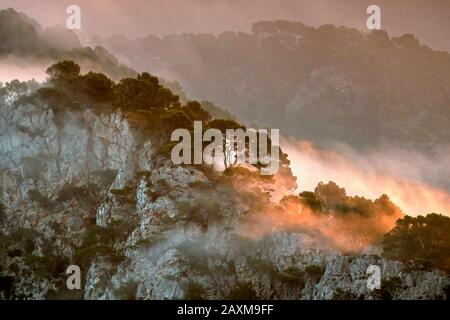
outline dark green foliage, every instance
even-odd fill
[[[42,235],[30,229],[20,228],[13,231],[10,235],[5,237],[2,240],[2,245],[9,249],[7,253],[10,258],[24,258],[22,260],[30,271],[37,276],[45,278],[57,278],[62,276],[69,264],[69,260],[65,257],[60,256],[54,253],[50,250],[50,246],[48,242],[43,241]],[[43,256],[37,255],[35,251],[36,247],[37,238],[41,238],[40,246],[43,251]],[[21,270],[17,264],[11,264],[9,270],[17,275]]]
[[[183,110],[187,117],[192,120],[195,121],[207,121],[211,119],[210,115],[207,111],[202,108],[202,106],[199,102],[195,101],[189,101],[184,107],[183,105]]]
[[[326,270],[322,267],[318,265],[311,264],[306,266],[305,265],[304,272],[317,280],[319,280],[323,275],[325,271]]]
[[[230,290],[230,292],[225,298],[225,299],[230,300],[258,300],[259,298],[256,292],[253,288],[250,283],[240,283],[236,285]]]
[[[67,184],[63,186],[63,187],[58,193],[57,200],[60,201],[64,201],[62,202],[68,201],[74,198],[81,198],[89,196],[89,192],[87,188],[83,186],[81,187],[75,186],[71,184]]]
[[[250,182],[260,181],[264,181],[268,182],[273,181],[273,176],[269,175],[261,175],[259,171],[252,171],[244,167],[236,166],[238,167],[229,167],[222,172],[222,176],[230,177],[234,178],[231,180],[238,180]]]
[[[35,190],[29,190],[28,193],[30,200],[35,202],[40,206],[43,208],[48,210],[52,208],[53,204],[51,200],[47,197],[41,194],[39,190],[33,189]]]
[[[206,228],[207,228],[208,224],[222,219],[222,215],[219,202],[214,201],[207,197],[199,197],[191,201],[177,201],[177,209],[186,221],[198,224]]]
[[[181,84],[177,80],[171,81],[167,81],[161,78],[159,79],[161,84],[162,85],[171,90],[175,95],[179,96],[180,103],[184,104],[188,102],[189,101],[183,88]]]
[[[338,289],[333,293],[332,300],[354,300],[358,299],[358,296],[350,291],[345,291],[340,288],[336,288]]]
[[[294,287],[303,287],[304,283],[304,274],[301,270],[297,268],[292,266],[282,271],[278,271],[275,267],[270,261],[261,259],[254,259],[250,258],[248,261],[250,267],[261,273],[268,275],[272,281],[278,281],[284,284]]]
[[[25,262],[28,267],[32,270],[34,274],[44,278],[58,277],[62,275],[65,271],[69,263],[69,259],[55,256],[53,255],[37,256],[32,254],[25,257]]]
[[[84,94],[95,102],[105,103],[107,102],[111,102],[114,96],[113,88],[114,84],[112,81],[103,74],[99,73],[90,72],[81,77],[81,81],[82,85],[81,89]]]
[[[435,267],[450,271],[450,218],[446,216],[432,213],[425,216],[420,216],[414,217],[406,216],[402,219],[398,220],[395,227],[390,232],[385,235],[383,242],[383,256],[390,259],[399,260],[404,262],[413,261],[426,267]]]
[[[75,260],[78,264],[86,269],[94,258],[100,256],[107,257],[111,263],[116,265],[123,261],[125,257],[115,251],[113,246],[115,241],[125,237],[130,227],[126,222],[111,223],[108,228],[95,225],[89,228],[84,235],[83,242],[80,248],[78,248],[74,256]]]
[[[245,129],[245,126],[244,126],[233,120],[225,119],[214,119],[209,122],[208,127],[220,130],[223,134],[226,134],[226,130],[229,129],[237,129],[242,128],[240,129]]]
[[[312,192],[304,191],[299,194],[300,199],[302,204],[314,211],[318,211],[322,210],[322,204],[319,198]]]
[[[51,87],[43,87],[36,91],[36,96],[46,102],[46,103],[55,113],[59,113],[63,112],[63,107],[70,109],[76,109],[77,105],[72,102],[66,94],[55,88]],[[58,124],[59,126],[59,121]]]
[[[121,285],[122,286],[114,290],[114,296],[119,300],[135,300],[137,299],[136,295],[137,293],[138,283],[134,281],[130,281],[126,283]]]
[[[314,192],[317,198],[321,200],[326,209],[334,209],[338,208],[342,210],[343,209],[346,197],[346,192],[344,188],[340,188],[337,184],[331,181],[326,184],[322,182],[319,183]]]
[[[175,95],[168,89],[160,85],[158,78],[146,73],[141,73],[136,79],[130,78],[122,79],[114,89],[114,105],[126,111],[139,110],[138,109],[160,111],[166,110],[172,107],[179,106],[179,97]]]
[[[394,217],[399,215],[399,209],[392,202],[387,195],[383,195],[374,201],[357,196],[351,197],[346,195],[346,189],[339,187],[335,182],[331,181],[327,183],[320,182],[313,193],[309,192],[303,192],[299,195],[304,203],[317,209],[323,208],[325,212],[332,213],[339,216],[350,215],[369,218],[381,214]]]
[[[65,184],[62,189],[58,193],[56,200],[58,202],[66,202],[75,199],[79,205],[84,207],[87,209],[92,208],[96,206],[99,199],[99,193],[100,191],[98,186],[92,184],[88,187],[89,186],[77,186],[73,184]]]
[[[259,272],[266,273],[272,275],[276,272],[275,268],[271,262],[270,261],[259,258],[248,258],[248,263],[250,267]]]
[[[36,239],[40,234],[31,229],[23,228],[18,228],[12,232],[9,236],[5,237],[4,242],[5,247],[12,246],[17,248],[21,248],[25,255],[30,255],[35,249],[35,245]]]
[[[65,90],[72,90],[76,85],[77,80],[80,75],[80,66],[73,61],[69,60],[65,60],[57,63],[48,68],[46,72],[50,79],[49,80],[52,84]]]
[[[279,281],[290,286],[295,287],[303,287],[304,285],[304,274],[300,269],[291,266],[284,270],[285,271],[278,272],[277,277]]]
[[[111,189],[110,192],[119,199],[125,203],[128,203],[132,205],[135,205],[137,200],[136,201],[136,197],[135,190],[131,187],[125,187],[122,189]]]
[[[396,291],[403,288],[401,279],[398,277],[395,277],[387,279],[382,279],[381,284],[381,288],[379,289],[374,289],[373,294],[374,298],[384,300],[392,300],[394,295]]]
[[[191,281],[186,284],[185,288],[185,292],[184,299],[189,300],[204,300],[205,298],[206,293],[204,287],[200,284],[196,282]]]
[[[45,300],[82,300],[84,299],[84,290],[72,290],[68,289],[65,283],[65,278],[64,281],[59,281],[57,285],[59,289],[55,290],[49,290],[45,296]]]
[[[331,181],[325,184],[321,182],[315,189],[314,193],[314,197],[320,201],[323,214],[335,217],[335,224],[339,226],[343,234],[354,234],[353,242],[357,245],[358,241],[368,244],[376,244],[380,243],[384,235],[395,222],[399,218],[403,217],[402,211],[391,201],[387,195],[381,195],[377,200],[372,200],[357,196],[347,196],[345,189],[340,187],[335,183]]]

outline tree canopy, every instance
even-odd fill
[[[385,235],[383,242],[383,255],[388,258],[408,262],[412,261],[424,264],[425,266],[436,267],[450,272],[450,218],[440,214],[432,213],[425,216],[419,216],[415,217],[407,216],[397,221],[396,225],[390,232]]]

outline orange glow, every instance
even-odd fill
[[[423,182],[403,176],[390,174],[372,166],[369,161],[364,162],[362,156],[357,156],[353,154],[349,157],[330,151],[320,150],[308,141],[292,141],[284,140],[283,145],[283,150],[288,153],[294,175],[298,176],[299,190],[313,190],[319,181],[327,182],[331,180],[346,189],[348,195],[357,195],[372,199],[376,198],[383,194],[387,194],[405,213],[414,216],[433,212],[448,215],[450,214],[450,194],[443,190],[431,186]]]

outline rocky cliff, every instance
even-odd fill
[[[96,299],[175,299],[180,298],[281,299],[437,299],[446,297],[450,280],[439,270],[421,269],[379,257],[374,249],[370,254],[350,254],[328,248],[310,234],[278,228],[263,233],[247,232],[253,226],[248,213],[258,205],[262,212],[272,205],[270,182],[256,183],[250,187],[253,178],[213,174],[204,168],[172,165],[169,159],[161,155],[161,139],[156,135],[140,136],[126,115],[122,111],[100,112],[88,104],[77,110],[66,110],[63,114],[57,113],[43,100],[21,99],[0,105],[0,191],[2,207],[0,218],[0,297],[15,299],[55,299],[59,298]],[[82,290],[67,290],[65,269],[71,264],[80,265],[82,272]],[[382,285],[380,290],[368,290],[366,271],[369,264],[381,267]]]

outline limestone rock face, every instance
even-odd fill
[[[0,288],[0,298],[29,299],[61,298],[108,299],[173,299],[199,297],[210,299],[225,298],[302,299],[376,299],[380,298],[407,299],[432,299],[445,298],[449,280],[441,271],[412,269],[399,262],[386,260],[374,254],[376,250],[369,248],[367,252],[373,254],[348,255],[315,245],[307,234],[276,230],[257,237],[246,237],[237,231],[241,217],[246,214],[245,195],[236,193],[224,184],[214,184],[200,168],[174,165],[158,154],[159,140],[152,137],[139,138],[123,113],[99,114],[87,107],[78,112],[66,111],[63,124],[46,104],[14,103],[2,106],[0,121],[0,199],[5,208],[1,221],[0,276],[9,281],[9,288]],[[81,266],[83,289],[75,293],[66,289],[66,269],[71,263]],[[366,270],[371,264],[380,267],[382,288],[378,290],[368,290]]]

